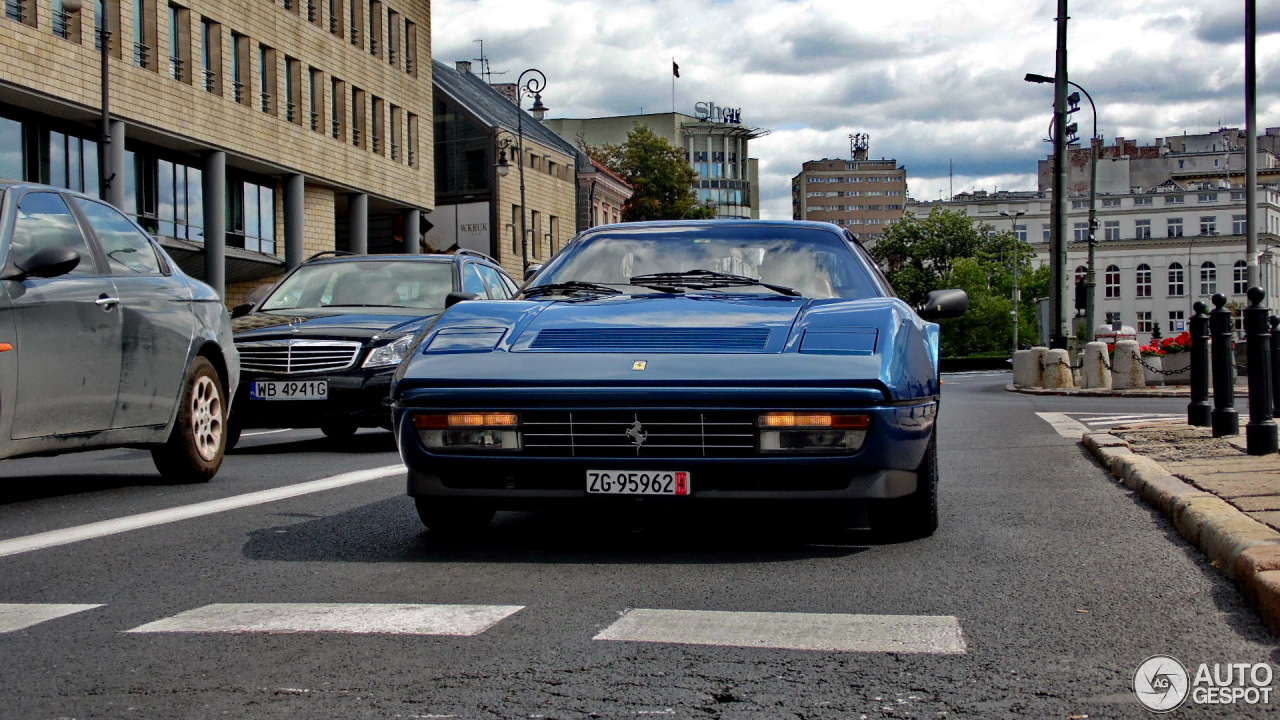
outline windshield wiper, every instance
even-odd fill
[[[522,293],[526,298],[556,292],[572,293],[583,292],[591,292],[603,294],[622,294],[621,290],[601,284],[582,281],[569,281],[536,286],[525,289]]]
[[[743,285],[753,285],[763,287],[786,296],[801,296],[801,293],[790,287],[768,283],[761,280],[744,276],[699,269],[682,272],[657,273],[635,276],[630,279],[631,284],[647,287],[665,286],[669,287],[682,286],[697,289],[707,289],[726,286]]]

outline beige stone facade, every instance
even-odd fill
[[[200,267],[199,244],[170,243],[165,174],[173,163],[196,179],[208,153],[224,152],[231,212],[239,212],[238,184],[245,179],[270,191],[251,200],[270,204],[259,217],[262,238],[239,248],[235,214],[228,215],[228,279],[225,296],[229,303],[284,269],[280,262],[254,264],[253,252],[286,258],[285,177],[303,176],[301,257],[350,245],[347,197],[357,194],[368,198],[369,251],[397,250],[406,211],[430,211],[434,206],[430,8],[428,0],[186,0],[180,5],[150,0],[109,0],[105,5],[110,30],[110,110],[123,124],[131,196],[125,209],[157,234],[189,272]],[[76,13],[58,14],[56,0],[12,0],[0,20],[0,122],[22,124],[22,179],[97,190],[96,163],[89,164],[99,138],[98,115],[102,99],[93,1]],[[48,138],[83,140],[80,174],[59,175],[62,165]],[[182,192],[207,189],[198,179],[179,183]],[[3,152],[13,153],[11,134],[0,136]],[[184,194],[192,217],[199,202]]]
[[[575,157],[541,145],[526,138],[526,154],[524,172],[526,213],[523,219],[528,233],[528,263],[544,263],[575,235]],[[523,250],[518,229],[521,201],[519,167],[513,167],[505,177],[499,177],[494,202],[498,217],[497,250],[495,257],[514,278],[523,278]]]
[[[891,159],[868,160],[864,150],[859,150],[854,159],[826,159],[804,162],[801,173],[792,179],[793,219],[834,223],[843,226],[869,246],[882,236],[885,228],[902,218],[907,197],[906,170]]]

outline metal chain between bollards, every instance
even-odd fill
[[[1149,364],[1139,356],[1138,359],[1139,363],[1147,370],[1159,375],[1168,376],[1179,374],[1185,372],[1183,369],[1175,369],[1167,370],[1159,368],[1156,368]]]

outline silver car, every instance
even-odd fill
[[[111,205],[82,194],[42,185],[0,181],[0,366],[0,458],[50,454],[124,446],[149,448],[162,478],[170,482],[205,482],[214,476],[222,463],[226,442],[226,420],[240,369],[225,305],[212,288],[184,274],[145,231]]]

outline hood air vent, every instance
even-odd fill
[[[769,328],[641,328],[598,328],[546,329],[540,330],[528,349],[536,351],[618,352],[640,351],[651,352],[742,353],[763,352],[769,338]]]

